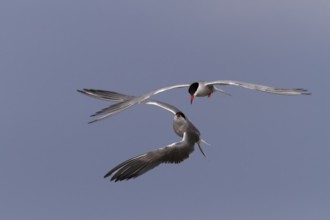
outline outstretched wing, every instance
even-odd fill
[[[85,89],[81,90],[76,90],[79,92],[88,96],[99,99],[108,101],[121,102],[130,99],[134,98],[136,96],[131,96],[115,92],[111,91],[95,89]]]
[[[109,113],[112,114],[127,108],[134,104],[134,102],[130,101],[135,99],[133,98],[137,98],[136,96],[132,96],[112,91],[102,90],[89,89],[85,89],[81,90],[76,90],[79,92],[88,96],[108,101],[119,102],[115,104],[102,109],[91,116],[91,117],[104,115],[88,123],[92,123],[103,119],[110,116]],[[164,109],[172,113],[173,114],[175,114],[180,111],[179,109],[167,103],[159,101],[153,100],[146,100],[141,103],[152,105],[154,105]]]
[[[156,167],[162,163],[179,163],[188,158],[190,154],[194,149],[194,143],[187,140],[187,136],[185,132],[182,141],[157,149],[141,155],[137,156],[125,161],[114,168],[107,173],[103,178],[111,177],[111,181],[116,181],[128,180],[132,178],[135,178],[139,176]]]
[[[95,90],[89,89],[79,90],[77,91],[92,97],[97,98],[104,100],[110,100],[112,99],[117,101],[121,101],[121,102],[113,105],[100,111],[93,115],[91,116],[97,116],[95,115],[103,114],[103,116],[90,122],[91,123],[95,122],[114,115],[136,104],[142,103],[149,99],[152,96],[165,91],[177,88],[189,87],[189,84],[178,84],[180,85],[175,85],[161,88],[145,94],[141,96],[128,97],[126,98],[131,98],[123,101],[119,99],[120,96],[123,97],[121,93],[112,92],[101,90]]]
[[[293,88],[289,89],[283,88],[276,88],[263,85],[249,83],[237,81],[227,80],[217,80],[219,81],[214,81],[206,83],[206,85],[230,85],[237,86],[245,88],[259,91],[276,94],[283,95],[309,95],[312,93],[309,93],[306,89],[300,88]],[[217,90],[219,89],[217,88],[216,88]]]

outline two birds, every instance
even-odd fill
[[[169,104],[163,102],[149,99],[150,97],[159,93],[176,88],[187,88],[190,95],[190,102],[192,103],[195,97],[210,97],[212,93],[219,92],[230,95],[221,89],[216,87],[216,85],[224,86],[229,85],[237,86],[245,88],[264,92],[282,95],[311,95],[307,90],[300,88],[289,89],[277,88],[261,85],[229,80],[219,80],[217,81],[207,82],[201,81],[190,84],[182,84],[165,87],[155,90],[140,96],[132,96],[112,91],[88,89],[78,90],[76,91],[91,97],[103,100],[117,102],[117,103],[103,109],[91,115],[98,118],[88,123],[92,123],[114,115],[137,104],[143,104],[154,105],[170,112],[174,115],[173,124],[174,132],[183,140],[168,145],[164,147],[154,150],[127,160],[118,165],[108,172],[104,177],[111,177],[111,180],[118,181],[126,180],[137,177],[154,168],[162,163],[179,163],[188,158],[193,151],[196,143],[199,147],[201,153],[205,156],[204,152],[201,145],[202,142],[207,143],[202,139],[199,131],[179,109]]]

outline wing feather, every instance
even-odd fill
[[[177,164],[190,157],[188,156],[192,153],[194,149],[194,144],[186,140],[186,133],[185,133],[182,141],[160,148],[138,156],[134,157],[123,162],[118,165],[109,171],[103,178],[111,177],[111,181],[120,181],[138,177],[139,176],[156,167],[162,163],[173,163]]]
[[[219,80],[217,81],[207,82],[206,85],[230,85],[242,87],[248,89],[250,89],[264,92],[282,95],[308,95],[312,94],[310,93],[305,89],[301,88],[288,88],[290,89],[282,88],[276,88],[268,86],[256,84],[249,83],[237,81],[229,80]]]

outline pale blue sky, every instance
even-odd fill
[[[0,127],[1,140],[0,153],[0,219],[10,220],[133,219],[178,219],[275,220],[330,219],[330,157],[329,117],[330,107],[328,86],[330,78],[330,2],[321,0],[309,1],[284,0],[258,1],[227,0],[223,1],[102,1],[71,0],[43,1],[1,0],[0,5],[0,85],[2,121]],[[174,105],[183,111],[202,133],[203,138],[212,145],[204,147],[209,158],[205,159],[196,148],[190,159],[179,165],[162,165],[134,180],[114,183],[102,177],[107,171],[126,159],[179,140],[172,130],[172,114],[151,106],[137,106],[111,118],[88,126],[89,115],[109,104],[103,101],[94,100],[77,93],[75,89],[90,88],[106,89],[136,95],[164,86],[201,80],[215,80],[230,79],[281,87],[303,87],[313,92],[312,96],[290,97],[267,94],[233,87],[223,87],[232,97],[216,94],[211,98],[197,99],[191,106],[186,89],[173,90],[153,97]]]

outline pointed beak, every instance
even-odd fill
[[[204,152],[200,142],[197,142],[198,145],[201,152],[205,158],[207,158],[206,154]]]
[[[192,95],[190,100],[191,104],[192,104],[195,97],[195,96]]]

